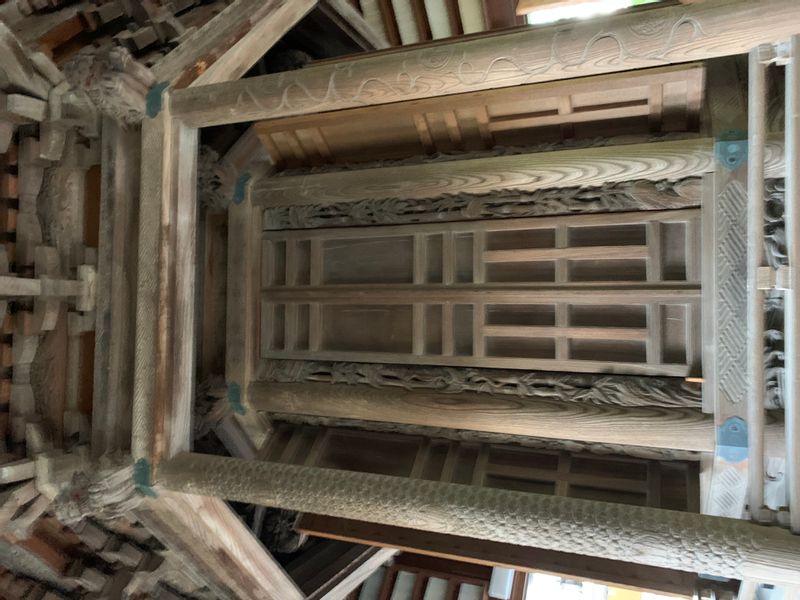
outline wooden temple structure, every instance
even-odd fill
[[[0,599],[550,600],[538,576],[697,599],[800,599],[800,310],[794,268],[800,261],[800,6],[797,0],[666,0],[590,18],[526,26],[525,13],[577,3],[557,0],[0,0]]]

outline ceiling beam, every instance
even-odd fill
[[[221,499],[160,490],[157,498],[149,499],[135,512],[138,519],[170,550],[180,557],[184,566],[196,570],[201,579],[210,583],[219,597],[234,600],[303,600],[303,595],[292,580],[226,503]]]
[[[235,0],[224,10],[194,32],[175,49],[153,66],[152,70],[158,81],[171,83],[173,88],[214,84],[239,79],[278,41],[317,4],[316,0]]]
[[[403,50],[374,53],[308,67],[298,71],[250,78],[236,82],[177,91],[174,101],[175,114],[193,126],[200,127],[337,110],[483,90],[681,63],[746,52],[760,43],[779,40],[800,31],[800,4],[793,0],[766,0],[756,3],[749,0],[710,0],[688,6],[670,6],[647,11],[646,18],[636,12],[570,23],[568,30],[563,24],[538,28],[531,27],[500,34],[464,39]]]

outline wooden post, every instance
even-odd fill
[[[169,94],[165,93],[157,102],[162,108],[155,117],[146,119],[142,126],[142,164],[137,283],[136,346],[135,353],[132,449],[135,460],[143,458],[154,463],[179,451],[188,449],[191,438],[191,413],[193,390],[195,324],[196,232],[198,209],[196,201],[196,172],[198,132],[170,116]]]
[[[244,79],[236,82],[178,90],[175,95],[175,114],[185,119],[188,125],[199,127],[343,109],[570,78],[686,62],[747,52],[757,44],[780,39],[798,31],[800,7],[794,0],[765,0],[756,4],[748,0],[709,0],[687,6],[670,6],[647,11],[646,19],[639,13],[629,13],[571,23],[567,32],[562,24],[539,28],[531,28],[396,51],[372,54],[309,67],[298,71]]]
[[[286,509],[442,533],[455,533],[467,537],[585,555],[730,578],[751,579],[793,585],[800,583],[800,539],[781,529],[764,527],[744,521],[666,510],[406,478],[184,453],[162,465],[157,484],[167,489]]]
[[[763,261],[764,213],[764,149],[766,134],[766,66],[762,60],[762,49],[757,47],[751,50],[749,56],[748,100],[747,228],[747,376],[749,387],[746,400],[747,408],[749,459],[748,482],[748,502],[751,514],[755,516],[764,504],[764,427],[765,411],[764,400],[766,393],[764,377],[764,292],[758,288],[758,273]]]
[[[798,296],[798,273],[800,269],[800,217],[798,213],[800,200],[800,176],[798,165],[800,158],[800,36],[796,35],[791,38],[791,58],[786,67],[786,116],[785,131],[789,163],[786,176],[785,217],[785,226],[789,267],[792,271],[791,283],[784,295],[785,359],[786,436],[787,444],[787,481],[791,527],[793,532],[800,533],[800,396],[800,348],[798,344],[800,333],[800,300]]]
[[[368,386],[336,385],[314,383],[298,384],[254,383],[250,386],[250,403],[255,409],[274,413],[316,416],[396,423],[590,442],[709,452],[714,450],[714,418],[691,408],[623,407],[600,406],[584,402],[566,402],[539,398],[533,399],[466,392],[443,395],[433,390],[378,389]],[[770,429],[771,453],[781,452],[780,427],[776,425]]]
[[[141,144],[141,133],[138,127],[123,128],[110,118],[103,119],[102,138],[102,166],[97,296],[94,378],[93,386],[95,401],[92,413],[92,452],[95,457],[118,450],[130,449],[133,375],[130,367],[134,358],[133,333],[135,310],[136,270],[136,246],[139,199],[139,171]]]

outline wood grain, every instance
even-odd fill
[[[378,390],[363,386],[311,384],[252,383],[250,390],[250,401],[257,409],[272,413],[295,414],[419,425],[591,442],[707,452],[714,450],[714,431],[713,418],[693,409],[623,408],[560,402],[540,399],[532,400],[467,393],[443,395],[428,391]]]
[[[233,600],[303,600],[303,595],[284,571],[226,503],[220,499],[161,490],[157,499],[148,500],[136,513],[140,521],[169,549],[181,557],[184,568],[195,570],[201,579],[209,582],[218,597]]]
[[[446,194],[487,194],[503,190],[529,191],[572,186],[589,187],[606,183],[636,180],[676,180],[712,172],[716,169],[712,140],[706,138],[639,144],[455,160],[427,162],[419,164],[281,177],[264,176],[257,181],[253,189],[254,203],[270,208],[398,198],[407,199],[435,198]],[[778,139],[771,139],[767,147],[767,173],[776,176],[783,172],[783,143]]]
[[[713,0],[688,6],[670,6],[647,11],[645,15],[633,13],[571,23],[568,31],[561,25],[525,29],[420,48],[368,55],[316,66],[293,72],[257,77],[226,84],[179,91],[175,98],[175,112],[193,126],[209,126],[387,103],[487,89],[680,63],[746,52],[757,44],[782,39],[799,30],[800,6],[793,0],[769,0],[755,4],[746,0]]]
[[[191,410],[193,402],[196,327],[194,321],[195,303],[197,202],[196,195],[197,130],[186,127],[169,114],[168,99],[165,95],[165,108],[155,119],[145,119],[142,128],[142,163],[137,294],[137,305],[132,444],[134,458],[145,458],[155,463],[189,446],[191,439]]]
[[[292,27],[310,10],[316,5],[316,0],[236,0],[195,32],[153,66],[153,73],[158,81],[171,82],[175,88],[212,84],[239,79],[259,59]]]
[[[104,118],[102,132],[102,167],[97,288],[97,304],[95,324],[94,397],[92,416],[92,451],[95,456],[116,450],[125,450],[130,448],[133,374],[130,366],[134,361],[133,322],[135,318],[136,264],[135,243],[137,235],[141,133],[137,127],[123,128],[109,118]]]

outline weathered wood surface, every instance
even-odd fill
[[[462,193],[478,195],[506,190],[529,191],[551,188],[596,186],[611,182],[677,180],[713,172],[716,168],[712,139],[706,138],[615,146],[431,162],[413,165],[284,176],[262,176],[253,186],[254,203],[267,207],[315,205],[398,198],[407,199],[422,199]],[[769,177],[781,176],[784,166],[782,140],[771,139],[766,149],[766,171]]]
[[[159,82],[170,82],[174,88],[219,83],[238,79],[316,4],[316,0],[236,0],[191,35],[153,67],[153,72]]]
[[[246,79],[227,85],[216,85],[180,91],[175,98],[174,111],[194,126],[207,126],[394,102],[487,89],[666,65],[746,52],[757,44],[782,39],[800,30],[800,6],[793,0],[772,0],[756,3],[745,0],[713,0],[688,6],[671,6],[651,10],[644,14],[624,14],[571,23],[569,29],[560,24],[542,28],[533,28],[421,48],[375,54],[311,67],[298,71]]]
[[[709,452],[714,450],[714,418],[695,409],[644,407],[620,408],[549,400],[491,396],[474,393],[441,394],[434,391],[420,390],[375,389],[367,386],[338,385],[307,383],[300,384],[254,383],[250,386],[250,403],[258,410],[281,414],[319,416],[491,432],[545,438],[568,439],[590,442]],[[782,443],[779,423],[768,428],[768,445],[773,453],[780,450]]]
[[[142,165],[137,284],[137,306],[132,449],[134,457],[157,461],[189,446],[191,438],[191,411],[193,396],[195,322],[196,232],[197,217],[196,186],[197,132],[172,119],[167,105],[156,118],[144,120],[142,128]]]
[[[408,478],[187,453],[183,453],[161,467],[159,485],[167,489],[286,509],[448,534],[592,556],[730,578],[754,578],[776,584],[800,585],[800,538],[780,528],[759,526],[745,521],[668,510]]]
[[[357,546],[353,550],[351,554],[356,554],[355,559],[341,569],[330,581],[326,582],[316,590],[308,594],[308,600],[347,600],[350,594],[355,590],[371,575],[380,567],[396,555],[398,551],[392,548],[381,548]],[[349,558],[346,554],[343,559]]]
[[[238,403],[244,411],[244,415],[236,415],[256,449],[263,444],[267,430],[257,414],[248,407],[249,382],[253,380],[260,340],[259,331],[259,296],[258,291],[261,269],[260,235],[261,209],[252,206],[250,190],[246,188],[240,201],[231,203],[228,214],[227,294],[225,376],[229,397],[234,404]]]
[[[680,571],[635,565],[605,559],[571,554],[555,551],[546,551],[514,545],[466,538],[453,534],[438,534],[414,529],[388,526],[347,519],[334,518],[306,513],[300,517],[297,526],[298,531],[314,536],[399,549],[403,551],[454,560],[464,560],[471,563],[503,567],[528,572],[543,572],[566,578],[597,582],[602,584],[691,596],[695,579],[693,575]]]
[[[389,43],[382,29],[373,28],[365,19],[352,3],[345,0],[322,0],[319,4],[319,8],[332,19],[340,22],[343,27],[352,29],[354,38],[359,37],[366,43],[368,48],[375,49],[383,49],[389,47]]]
[[[132,327],[135,315],[136,265],[136,248],[139,198],[139,175],[141,144],[141,132],[137,127],[122,128],[109,117],[103,120],[102,145],[102,168],[96,317],[92,423],[92,452],[96,456],[117,450],[130,449],[131,433],[133,372],[131,368],[134,358],[133,338],[134,332]]]
[[[573,148],[581,148],[580,141],[626,134],[630,136],[696,132],[704,90],[704,65],[690,63],[638,71],[436,97],[419,100],[261,121],[255,125],[277,168],[300,168],[330,164],[373,163],[378,160],[403,160],[410,156],[465,151],[486,150],[496,147],[518,147],[536,143],[546,147],[563,140]]]
[[[161,490],[156,499],[148,499],[136,512],[136,516],[164,545],[182,559],[184,568],[195,570],[200,579],[208,581],[219,598],[234,600],[302,600],[303,596],[294,583],[226,503],[220,499]]]

